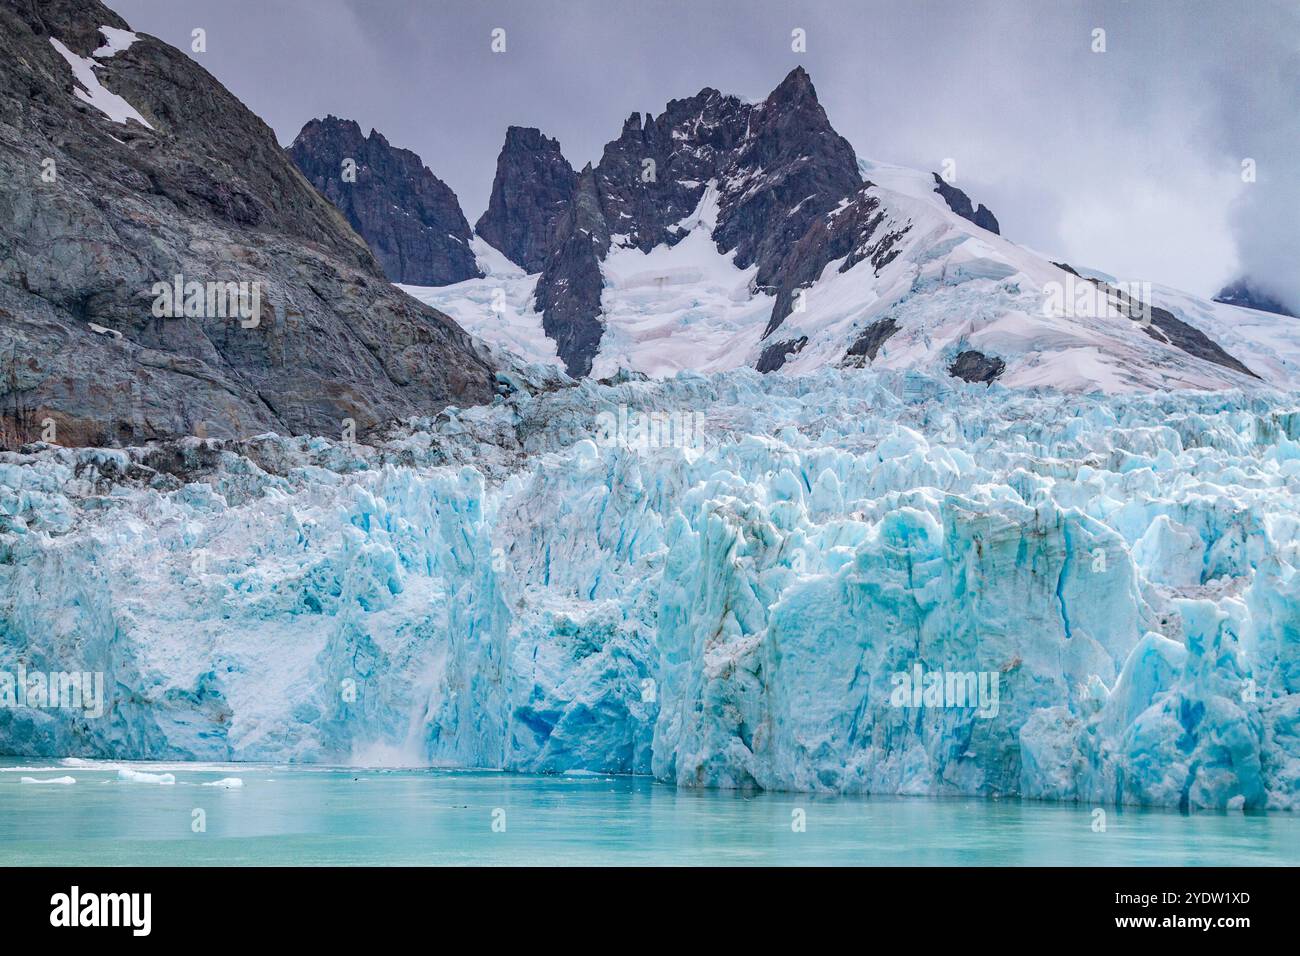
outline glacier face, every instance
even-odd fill
[[[761,376],[749,370],[559,388],[413,423],[374,448],[309,438],[186,443],[160,450],[46,450],[0,457],[0,671],[103,671],[108,702],[99,719],[71,709],[0,708],[0,752],[27,755],[383,763],[649,773],[684,786],[749,787],[840,792],[997,795],[1194,807],[1300,807],[1300,403],[1293,394],[1187,393],[1101,397],[987,388],[911,372],[828,369],[806,376]],[[897,699],[898,675],[923,672],[992,679],[998,700],[992,715],[943,699]]]

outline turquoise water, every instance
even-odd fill
[[[366,770],[255,765],[96,764],[0,759],[0,865],[134,865],[405,864],[410,865],[713,864],[976,865],[1236,865],[1293,864],[1300,860],[1300,818],[1285,814],[1195,813],[1106,808],[1106,832],[1094,832],[1092,808],[1011,800],[876,797],[855,798],[678,790],[640,777],[546,777],[430,770]],[[175,776],[175,785],[119,781],[121,766]],[[48,778],[74,776],[73,785],[23,785],[21,777]],[[227,776],[243,780],[239,790],[201,786]],[[206,832],[193,832],[196,818],[205,821]],[[794,831],[800,810],[807,828]]]

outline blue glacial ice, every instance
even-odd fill
[[[373,448],[318,438],[201,442],[119,451],[46,448],[0,456],[0,671],[103,671],[108,705],[97,719],[74,708],[0,707],[0,752],[32,756],[328,762],[647,773],[682,786],[915,794],[1019,795],[1055,800],[1219,808],[1300,807],[1300,404],[1292,394],[1186,393],[1108,397],[1016,392],[905,373],[827,371],[799,379],[743,371],[654,382],[583,383],[410,423]],[[993,715],[946,700],[892,700],[898,674],[993,674],[999,696]],[[704,428],[691,445],[608,431],[609,421],[643,422],[650,411],[667,421],[698,413]]]

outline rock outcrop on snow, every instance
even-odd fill
[[[965,192],[944,180],[938,173],[934,173],[935,190],[944,200],[953,212],[976,225],[995,234],[1000,232],[997,218],[981,203],[976,209]]]

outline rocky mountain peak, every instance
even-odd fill
[[[810,76],[802,66],[796,66],[769,95],[764,106],[778,108],[786,106],[820,107],[815,89]]]
[[[545,136],[539,129],[510,126],[499,156],[488,208],[476,223],[476,231],[485,240],[529,273],[541,272],[548,256],[560,242],[577,182],[577,175],[562,154],[559,141]]]
[[[350,224],[368,243],[391,281],[419,285],[444,285],[480,276],[470,245],[471,231],[453,191],[424,165],[417,153],[391,146],[385,137],[373,129],[366,138],[355,121],[331,117],[307,122],[287,152],[310,182],[345,214]]]
[[[1251,279],[1242,277],[1224,286],[1214,298],[1216,302],[1292,317],[1297,317],[1296,313],[1283,304],[1277,297],[1262,289]]]
[[[531,226],[506,237],[500,211],[488,211],[489,240],[519,263],[526,254],[532,264],[543,260],[545,272],[537,295],[548,334],[576,321],[581,331],[553,335],[571,372],[588,368],[601,338],[600,285],[592,280],[609,245],[649,252],[657,245],[674,245],[687,234],[678,226],[698,207],[710,182],[719,184],[719,215],[713,237],[722,251],[735,253],[735,263],[742,268],[758,263],[758,283],[789,291],[789,249],[823,216],[862,185],[854,150],[831,126],[806,70],[795,68],[759,107],[707,87],[694,96],[670,101],[661,114],[633,112],[624,122],[618,137],[607,144],[595,169],[581,228],[570,215],[570,228],[587,229],[587,238],[575,243],[568,232],[559,239],[564,251],[545,257],[535,239],[541,230]],[[503,197],[510,178],[498,164]],[[568,351],[581,346],[585,355]],[[575,182],[572,204],[580,190]]]

